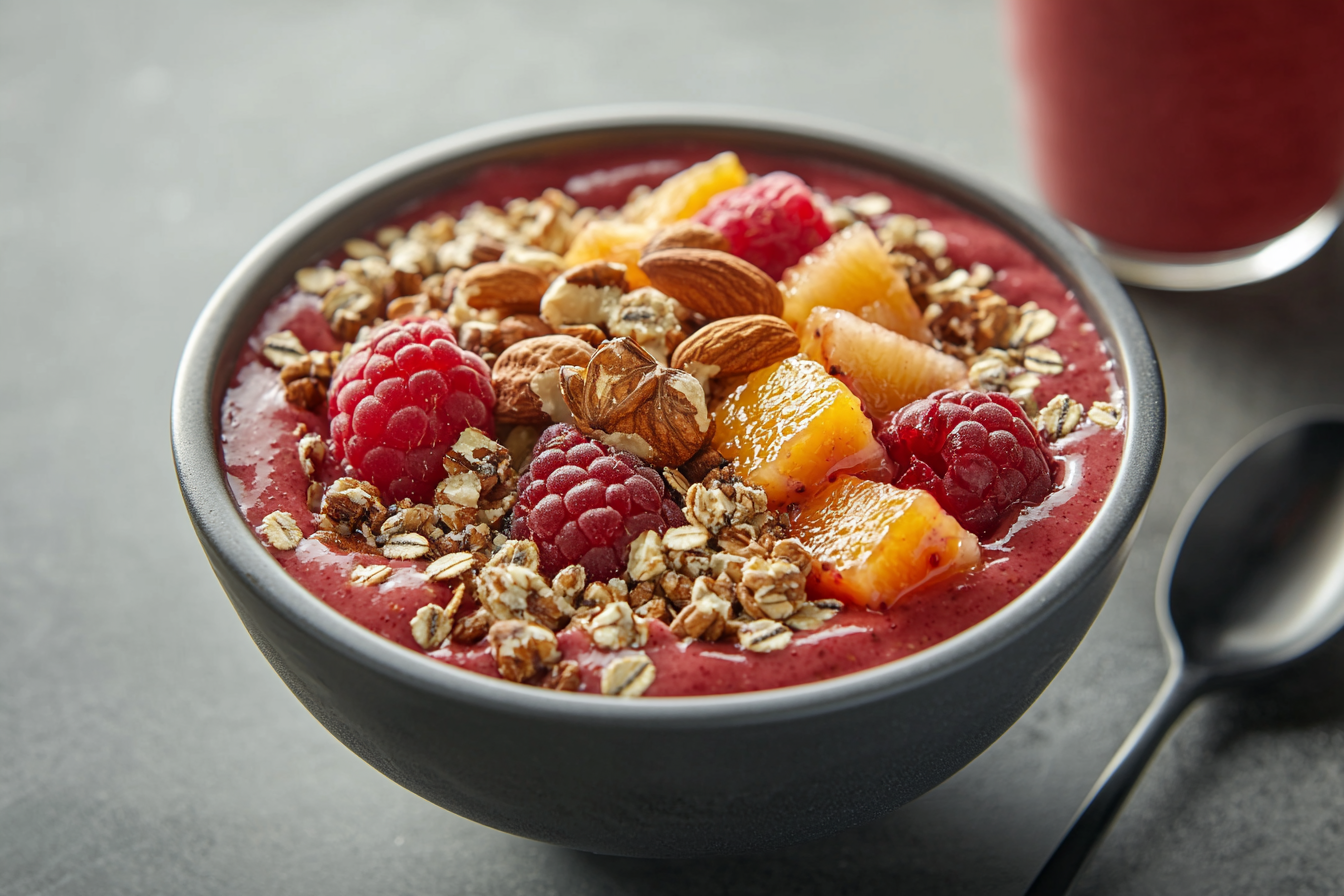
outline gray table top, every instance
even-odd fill
[[[1157,687],[1164,667],[1151,601],[1161,548],[1184,501],[1216,457],[1259,423],[1294,406],[1338,400],[1344,240],[1337,237],[1309,264],[1268,284],[1213,294],[1173,295],[1134,291],[1164,364],[1171,415],[1166,462],[1130,562],[1094,629],[1045,695],[996,745],[944,785],[878,823],[775,855],[697,862],[654,862],[583,855],[497,833],[446,813],[391,784],[335,741],[293,699],[251,643],[214,580],[182,510],[168,454],[166,412],[177,358],[199,308],[228,269],[270,227],[320,190],[392,152],[470,125],[533,111],[603,102],[657,99],[741,102],[794,109],[866,124],[925,145],[1031,196],[995,6],[985,0],[936,3],[600,3],[250,2],[214,7],[139,0],[116,4],[6,1],[0,5],[0,452],[5,512],[0,513],[0,894],[397,893],[1018,893],[1045,857],[1094,778]],[[1344,658],[1337,650],[1297,676],[1199,704],[1165,748],[1080,885],[1082,893],[1318,893],[1344,891]]]

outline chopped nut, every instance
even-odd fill
[[[460,578],[469,573],[475,568],[477,562],[476,558],[472,553],[462,552],[454,552],[440,557],[429,564],[424,571],[427,581],[449,581]]]
[[[306,496],[306,502],[309,510],[315,513],[320,512],[321,505],[325,489],[323,483],[319,481],[312,481],[308,484]]]
[[[667,562],[673,570],[694,579],[699,576],[709,574],[712,563],[712,554],[707,550],[667,551]]]
[[[1109,429],[1117,426],[1119,422],[1119,409],[1113,404],[1108,402],[1094,401],[1086,416],[1094,423],[1100,427]]]
[[[389,559],[400,560],[413,560],[422,557],[429,552],[430,546],[427,538],[419,533],[411,532],[390,536],[382,546],[382,554]]]
[[[557,601],[552,590],[537,572],[522,566],[485,566],[477,575],[477,597],[497,620],[524,619],[542,624],[551,629],[558,629],[565,619],[574,614],[574,608],[568,604]]]
[[[646,654],[639,652],[618,657],[608,664],[603,670],[601,678],[601,691],[606,696],[636,697],[642,696],[652,684],[656,676],[656,668]]]
[[[670,626],[672,633],[678,637],[716,640],[723,635],[724,627],[733,610],[729,600],[719,594],[715,581],[702,575],[693,583],[690,601],[676,616]]]
[[[576,605],[581,601],[585,586],[586,572],[583,566],[576,564],[561,569],[553,578],[551,586],[554,597],[557,602],[562,601],[571,605]]]
[[[818,629],[827,621],[834,617],[844,606],[837,600],[826,599],[813,602],[806,602],[796,610],[794,614],[784,620],[785,624],[797,631],[810,631]]]
[[[771,652],[786,648],[792,639],[792,631],[782,623],[769,619],[758,619],[743,625],[739,628],[737,634],[740,644],[749,651],[760,653]]]
[[[585,620],[584,626],[588,631],[595,646],[601,649],[610,651],[642,646],[647,640],[647,622],[642,619],[636,620],[630,605],[624,601],[615,601],[605,605],[597,614]]]
[[[803,576],[807,576],[811,570],[812,558],[810,553],[797,537],[777,540],[771,551],[771,557],[793,564]]]
[[[515,619],[506,619],[494,623],[490,628],[487,636],[501,677],[514,682],[526,682],[560,661],[562,655],[553,633],[545,627]]]
[[[679,610],[684,608],[690,603],[693,591],[693,583],[694,579],[683,574],[669,571],[659,578],[659,586],[666,598]]]
[[[485,637],[494,620],[487,609],[482,606],[469,615],[458,620],[454,625],[451,638],[455,643],[473,644],[478,642]]]
[[[668,569],[663,551],[662,541],[656,530],[647,530],[638,535],[630,544],[627,571],[630,578],[636,582],[646,582],[663,574]]]
[[[278,550],[287,551],[296,549],[303,539],[303,534],[292,515],[284,511],[273,511],[265,516],[262,520],[260,529],[272,547]]]
[[[726,575],[731,581],[740,582],[742,577],[742,570],[746,562],[746,557],[724,551],[718,551],[711,556],[710,575],[716,579]]]
[[[687,493],[690,487],[690,483],[685,476],[679,470],[669,467],[663,467],[663,477],[667,484],[676,494],[684,497]]]
[[[385,565],[357,565],[351,570],[350,583],[357,586],[375,586],[388,579],[393,572],[392,568]]]
[[[551,667],[546,677],[541,683],[541,687],[559,691],[577,692],[581,685],[581,674],[579,664],[572,660],[563,660],[557,665]]]
[[[678,312],[681,308],[675,300],[650,287],[635,290],[622,296],[611,310],[606,321],[607,331],[612,337],[629,337],[661,364],[668,364],[672,351],[684,336]]]
[[[628,587],[622,579],[612,579],[607,582],[596,582],[588,585],[584,592],[583,604],[593,606],[603,606],[614,601],[624,600],[628,595]]]
[[[670,624],[673,618],[666,600],[660,597],[656,597],[636,607],[635,615],[649,621],[660,621],[666,624]]]
[[[1057,375],[1063,373],[1065,367],[1062,357],[1059,352],[1045,346],[1033,345],[1025,350],[1022,365],[1029,371],[1043,375]]]
[[[569,269],[551,282],[540,302],[540,316],[559,333],[563,327],[575,325],[606,325],[628,287],[625,277],[626,269],[624,265],[595,260]]]
[[[308,356],[307,350],[297,336],[291,330],[285,330],[265,336],[262,352],[263,356],[274,366],[282,369],[292,362],[306,360]]]
[[[744,610],[754,618],[785,619],[792,615],[806,600],[805,584],[806,578],[794,564],[782,559],[766,559],[754,557],[744,563],[741,581],[737,588],[737,596]]]
[[[1065,394],[1057,394],[1041,411],[1037,419],[1036,424],[1050,440],[1057,440],[1071,433],[1081,420],[1082,415],[1081,406]]]
[[[662,537],[663,546],[670,551],[691,551],[703,548],[708,544],[709,534],[706,528],[696,524],[691,524],[685,526],[669,528]]]
[[[326,443],[318,433],[306,433],[299,440],[297,448],[301,466],[307,476],[312,479],[316,472],[316,465],[326,457]]]
[[[379,528],[379,535],[390,536],[406,532],[420,532],[428,537],[429,533],[427,529],[431,527],[435,519],[434,509],[430,505],[418,504],[411,504],[409,500],[403,500]]]

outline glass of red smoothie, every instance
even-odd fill
[[[1010,0],[1006,7],[1037,177],[1049,205],[1082,230],[1116,275],[1130,283],[1168,289],[1214,289],[1267,279],[1300,264],[1325,242],[1340,222],[1344,176],[1344,56],[1338,49],[1344,34],[1344,4],[1322,0],[1287,0],[1274,4],[1243,0]]]

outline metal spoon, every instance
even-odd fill
[[[1026,896],[1065,893],[1092,854],[1168,730],[1196,697],[1274,671],[1314,650],[1344,628],[1344,407],[1307,408],[1273,420],[1238,444],[1210,472],[1187,504],[1168,542],[1158,581],[1156,611],[1171,665],[1160,690],[1092,788],[1062,841],[1031,885]]]

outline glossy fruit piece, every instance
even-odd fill
[[[766,491],[772,508],[803,501],[839,472],[885,475],[889,463],[858,398],[814,361],[796,355],[755,372],[716,409],[713,444],[725,457],[736,462],[740,474]]]
[[[929,493],[841,475],[804,504],[796,516],[791,531],[812,552],[813,562],[807,588],[811,599],[833,598],[861,607],[889,607],[919,587],[973,570],[979,561],[978,539],[959,525]]]
[[[877,438],[886,447],[896,472],[895,480],[901,487],[926,489],[967,529],[983,536],[995,531],[1017,506],[1039,504],[1053,487],[1053,471],[1044,440],[1020,406],[1005,394],[946,390],[914,402],[878,421]]]
[[[902,275],[895,268],[871,229],[861,222],[843,229],[784,273],[782,283],[784,298],[784,318],[796,327],[800,326],[814,307],[827,307],[841,309],[923,343],[931,343],[932,337]]]
[[[966,387],[967,367],[961,360],[842,310],[820,307],[813,309],[799,330],[802,351],[847,385],[862,400],[866,413],[875,418],[882,417],[938,390]]]
[[[567,268],[588,262],[600,260],[623,264],[627,268],[626,279],[631,290],[651,285],[639,267],[638,263],[642,249],[654,233],[654,228],[621,220],[599,220],[590,221],[576,236],[564,258]]]
[[[749,176],[734,152],[723,152],[706,161],[697,163],[665,180],[639,205],[636,216],[643,223],[658,227],[691,217],[704,208],[711,198],[717,194],[746,184]]]
[[[765,271],[777,281],[786,269],[831,237],[832,231],[812,191],[800,177],[784,172],[775,172],[763,176],[744,186],[718,193],[694,218],[721,233],[728,241],[731,252]]]

